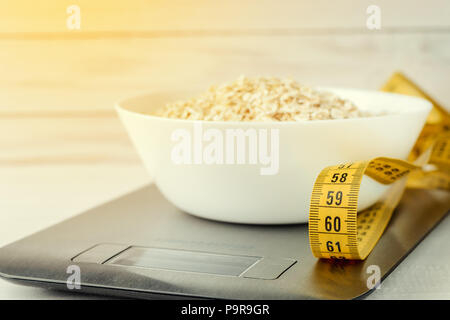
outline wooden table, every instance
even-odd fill
[[[124,97],[150,91],[203,90],[211,84],[234,79],[241,74],[291,76],[305,84],[341,86],[378,89],[394,70],[402,70],[445,106],[450,106],[449,76],[450,70],[450,6],[446,0],[418,1],[340,1],[339,7],[330,1],[301,2],[297,1],[206,1],[194,0],[174,1],[170,7],[163,1],[144,2],[140,1],[78,1],[82,16],[81,30],[71,31],[66,28],[66,8],[70,3],[42,0],[37,7],[26,1],[9,2],[0,12],[0,147],[0,245],[6,244],[65,219],[93,206],[150,182],[113,109],[114,102]],[[444,255],[435,248],[448,248],[450,219],[447,218],[399,267],[370,298],[450,298],[450,255]],[[69,295],[13,285],[0,280],[0,298],[74,298]],[[380,6],[382,14],[382,30],[370,31],[365,26],[367,5],[374,3]]]

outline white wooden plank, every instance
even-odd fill
[[[348,28],[365,29],[367,16],[366,10],[369,5],[378,5],[382,11],[382,22],[384,28],[406,28],[410,27],[445,28],[450,26],[450,3],[446,0],[395,0],[342,0],[338,1],[328,0],[301,1],[293,0],[229,0],[225,1],[213,0],[154,0],[150,1],[136,0],[79,0],[75,1],[69,0],[22,0],[8,1],[0,2],[0,33],[21,32],[70,32],[66,26],[67,15],[66,10],[69,5],[76,4],[81,8],[81,32],[98,31],[112,31],[215,30],[244,30],[321,29]]]
[[[0,118],[0,144],[2,148],[0,155],[0,168],[10,168],[25,167],[39,165],[47,166],[62,165],[74,165],[72,164],[99,166],[113,163],[118,165],[137,166],[141,163],[125,132],[123,127],[118,118],[114,117],[59,118],[32,117],[30,118]]]
[[[378,89],[393,71],[402,70],[445,106],[450,107],[450,92],[448,88],[450,69],[450,33],[432,33],[428,34],[400,34],[312,36],[278,36],[274,37],[252,36],[231,37],[131,39],[59,40],[4,40],[0,42],[0,116],[14,116],[22,111],[31,112],[58,110],[62,111],[81,110],[92,112],[99,110],[112,110],[113,103],[124,97],[156,90],[170,91],[175,90],[202,91],[212,84],[234,79],[241,74],[256,75],[292,76],[304,84],[354,87],[372,89]]]

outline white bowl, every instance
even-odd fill
[[[219,122],[170,119],[147,114],[178,98],[189,98],[192,93],[157,93],[129,99],[118,103],[116,108],[140,157],[163,195],[176,206],[186,212],[200,217],[229,222],[260,224],[283,224],[307,222],[310,196],[315,179],[321,170],[327,166],[358,160],[366,160],[379,156],[406,159],[418,136],[432,105],[423,99],[374,91],[325,88],[352,101],[361,109],[378,113],[385,112],[389,114],[374,117],[337,120],[322,120],[299,122]],[[172,140],[172,134],[180,129],[193,133],[193,127],[200,123],[204,132],[214,128],[225,135],[226,129],[279,129],[279,164],[277,173],[272,175],[261,175],[261,164],[250,164],[247,159],[245,164],[199,164],[176,164],[171,156],[174,147],[178,142]],[[387,188],[368,177],[364,177],[361,188],[358,209],[363,209],[374,203]]]

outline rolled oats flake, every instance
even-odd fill
[[[330,92],[317,91],[310,87],[301,85],[292,79],[282,79],[274,77],[267,77],[249,78],[241,75],[236,81],[218,86],[213,86],[206,92],[191,99],[167,104],[164,108],[159,109],[155,114],[162,117],[191,120],[222,121],[297,121],[356,118],[370,115],[358,109],[351,101],[341,98]]]

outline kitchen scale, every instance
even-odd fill
[[[407,190],[386,231],[368,258],[362,261],[319,260],[313,257],[309,245],[307,225],[248,225],[217,222],[198,218],[182,212],[169,203],[153,184],[86,212],[0,249],[0,276],[16,283],[27,285],[68,290],[67,281],[75,267],[80,269],[80,288],[71,291],[139,298],[213,298],[236,299],[351,299],[360,297],[372,291],[367,284],[374,265],[379,267],[381,280],[385,278],[447,214],[450,207],[450,197],[447,192],[434,190]]]

